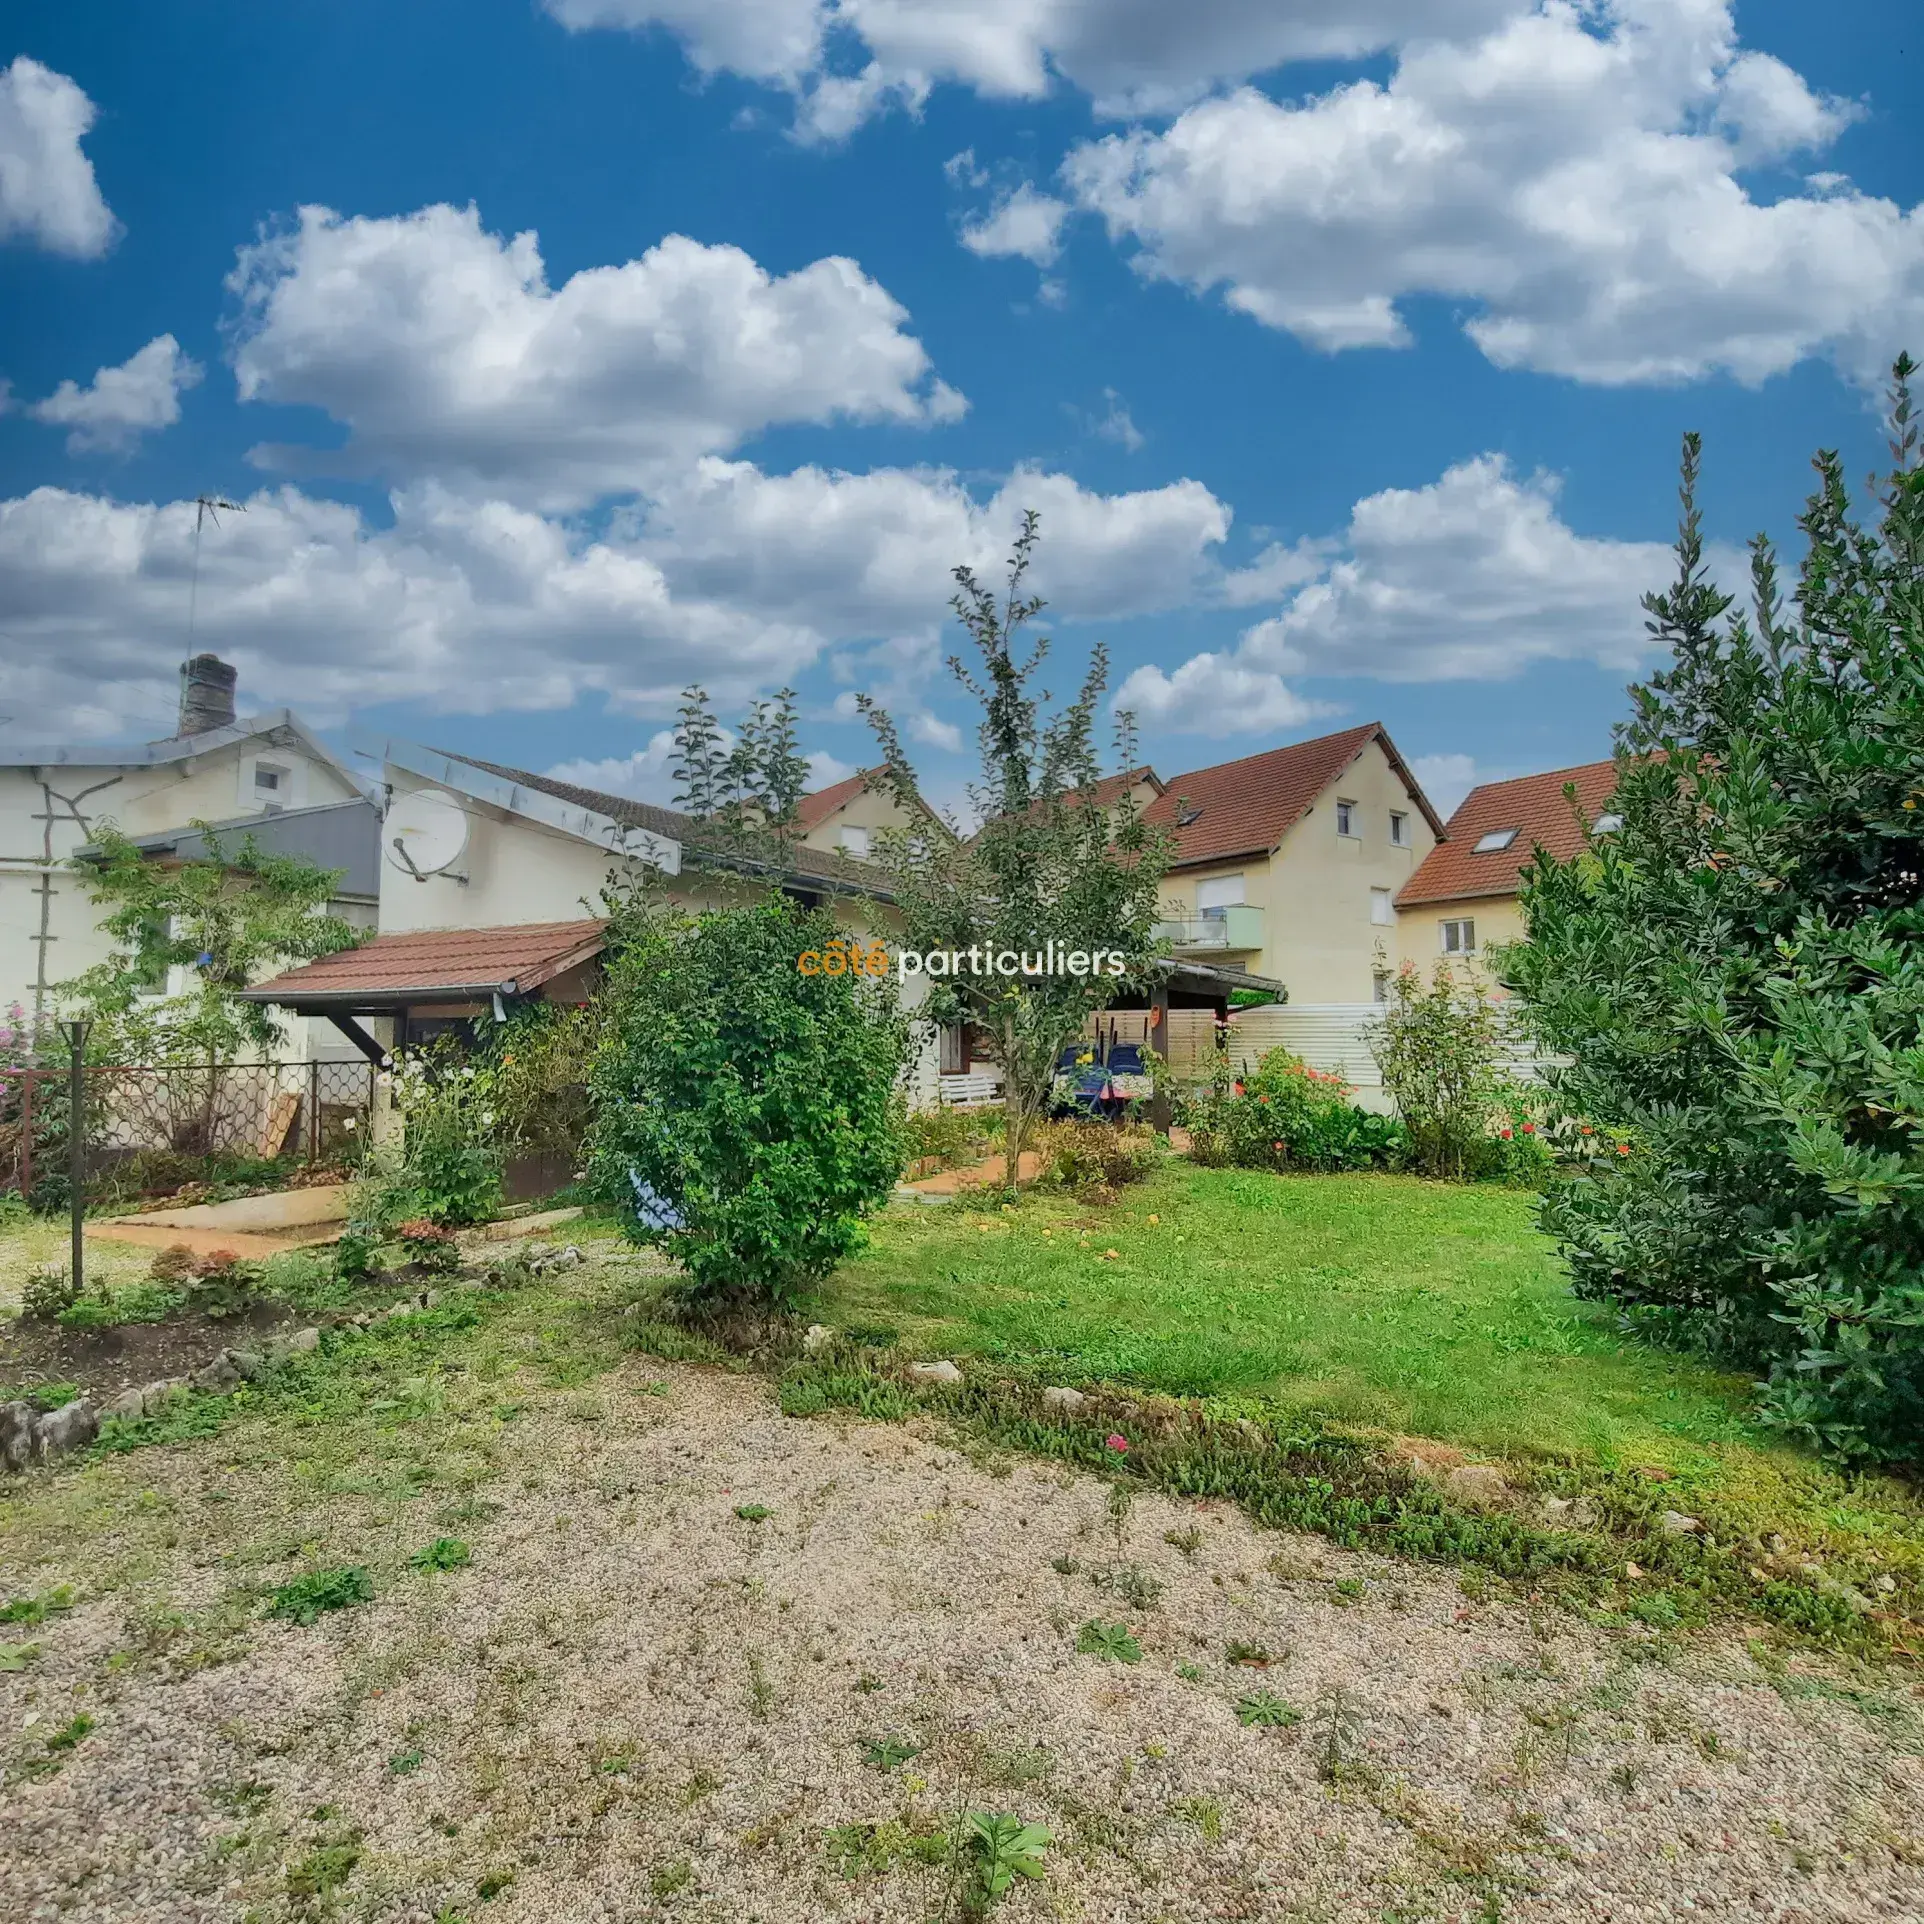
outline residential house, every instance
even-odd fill
[[[689,909],[719,904],[733,880],[774,887],[813,905],[828,906],[851,936],[887,934],[892,895],[883,876],[840,852],[800,843],[779,862],[728,845],[709,825],[684,813],[481,759],[390,739],[380,750],[386,804],[379,869],[379,938],[361,948],[292,970],[250,992],[250,998],[327,1020],[372,1058],[505,1010],[516,996],[579,1001],[599,975],[607,885],[646,866],[658,873],[667,899]],[[927,1105],[937,1098],[938,1056],[932,1037],[916,1058],[910,1098]],[[919,1002],[927,985],[911,980],[906,999]]]
[[[890,788],[873,782],[875,771],[863,771],[801,798],[796,812],[803,846],[838,853],[854,861],[871,860],[876,835],[887,829],[908,830],[929,822],[946,833],[946,829],[924,803],[915,814],[904,808]]]
[[[166,839],[200,820],[230,824],[366,803],[351,774],[291,711],[284,708],[238,720],[235,709],[236,671],[205,653],[183,665],[179,729],[166,739],[133,746],[68,745],[0,746],[0,1009],[17,1001],[36,1027],[57,1014],[54,988],[108,958],[113,946],[98,926],[98,911],[71,859],[109,823],[138,840]]]
[[[1174,850],[1164,889],[1166,932],[1178,957],[1219,960],[1286,984],[1290,1006],[1357,1008],[1380,999],[1398,953],[1395,900],[1443,836],[1443,825],[1383,727],[1373,723],[1179,775],[1160,785],[1145,818],[1169,834]]]
[[[1447,836],[1426,857],[1397,895],[1401,958],[1426,969],[1439,956],[1484,970],[1489,949],[1525,934],[1520,907],[1521,874],[1538,846],[1558,861],[1570,861],[1585,846],[1584,820],[1603,833],[1615,825],[1608,807],[1616,785],[1616,763],[1608,760],[1478,786],[1464,799],[1447,823]],[[1575,790],[1574,810],[1565,789]]]

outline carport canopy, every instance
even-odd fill
[[[378,935],[363,944],[312,961],[240,992],[237,999],[328,1019],[377,1064],[388,1052],[355,1018],[365,1016],[392,1017],[400,1026],[414,1009],[447,1011],[558,990],[563,980],[598,959],[605,945],[607,924],[599,919],[462,929],[430,930]]]

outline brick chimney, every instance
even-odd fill
[[[181,689],[177,737],[183,738],[229,726],[236,720],[235,692],[239,671],[212,653],[200,653],[180,665]]]

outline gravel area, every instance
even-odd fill
[[[124,1475],[180,1521],[137,1585],[90,1598],[83,1569],[6,1568],[0,1585],[80,1584],[77,1606],[29,1630],[39,1657],[0,1679],[0,1918],[93,1924],[313,1917],[428,1920],[927,1920],[961,1914],[944,1836],[961,1810],[1007,1811],[1050,1828],[1045,1880],[1016,1887],[997,1914],[1119,1924],[1201,1920],[1865,1920],[1924,1918],[1924,1718],[1905,1677],[1761,1666],[1741,1639],[1616,1634],[1469,1594],[1454,1576],[1254,1530],[1231,1508],[1140,1497],[1118,1511],[1105,1483],[1028,1461],[964,1455],[930,1428],[782,1419],[758,1379],[637,1359],[583,1391],[543,1394],[502,1430],[492,1477],[455,1525],[427,1497],[361,1553],[380,1576],[376,1600],[301,1626],[259,1619],[259,1589],[340,1554],[296,1480],[225,1472],[220,1441],[133,1456],[92,1475]],[[404,1553],[447,1527],[472,1544],[472,1564],[441,1575],[408,1571]],[[1127,1626],[1139,1662],[1076,1652],[1087,1620]],[[1261,1691],[1301,1721],[1245,1725],[1237,1702]],[[95,1720],[70,1746],[48,1749],[77,1713]],[[280,1562],[243,1549],[278,1534]],[[864,1758],[881,1738],[916,1754]]]

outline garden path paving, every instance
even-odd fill
[[[208,1664],[107,1666],[128,1641],[128,1595],[92,1599],[39,1629],[40,1661],[0,1680],[0,1917],[91,1924],[311,1917],[429,1920],[925,1920],[958,1915],[939,1832],[960,1809],[1010,1811],[1050,1827],[1047,1882],[1018,1888],[997,1915],[1123,1924],[1214,1919],[1811,1920],[1913,1919],[1924,1914],[1924,1723],[1901,1681],[1837,1683],[1813,1661],[1773,1678],[1729,1638],[1666,1644],[1467,1597],[1454,1574],[1337,1553],[1318,1540],[1256,1532],[1233,1509],[1138,1497],[1119,1518],[1102,1481],[1025,1460],[969,1460],[930,1429],[782,1419],[758,1379],[637,1360],[587,1393],[546,1396],[504,1429],[494,1514],[462,1525],[474,1562],[447,1575],[383,1577],[377,1601],[301,1627],[253,1620]],[[216,1612],[235,1579],[206,1533],[187,1528],[144,1589],[185,1615]],[[219,1443],[145,1452],[117,1467],[182,1508],[219,1472]],[[289,1574],[314,1498],[262,1479],[246,1528],[290,1527]],[[1085,1620],[1124,1624],[1141,1643],[1136,1664],[1075,1654]],[[97,1720],[54,1775],[19,1776],[76,1708]],[[361,1546],[378,1571],[433,1532],[431,1497],[392,1542]],[[1304,1715],[1288,1727],[1244,1726],[1236,1703],[1259,1690]],[[861,1745],[890,1737],[921,1748],[889,1769],[870,1768]]]

